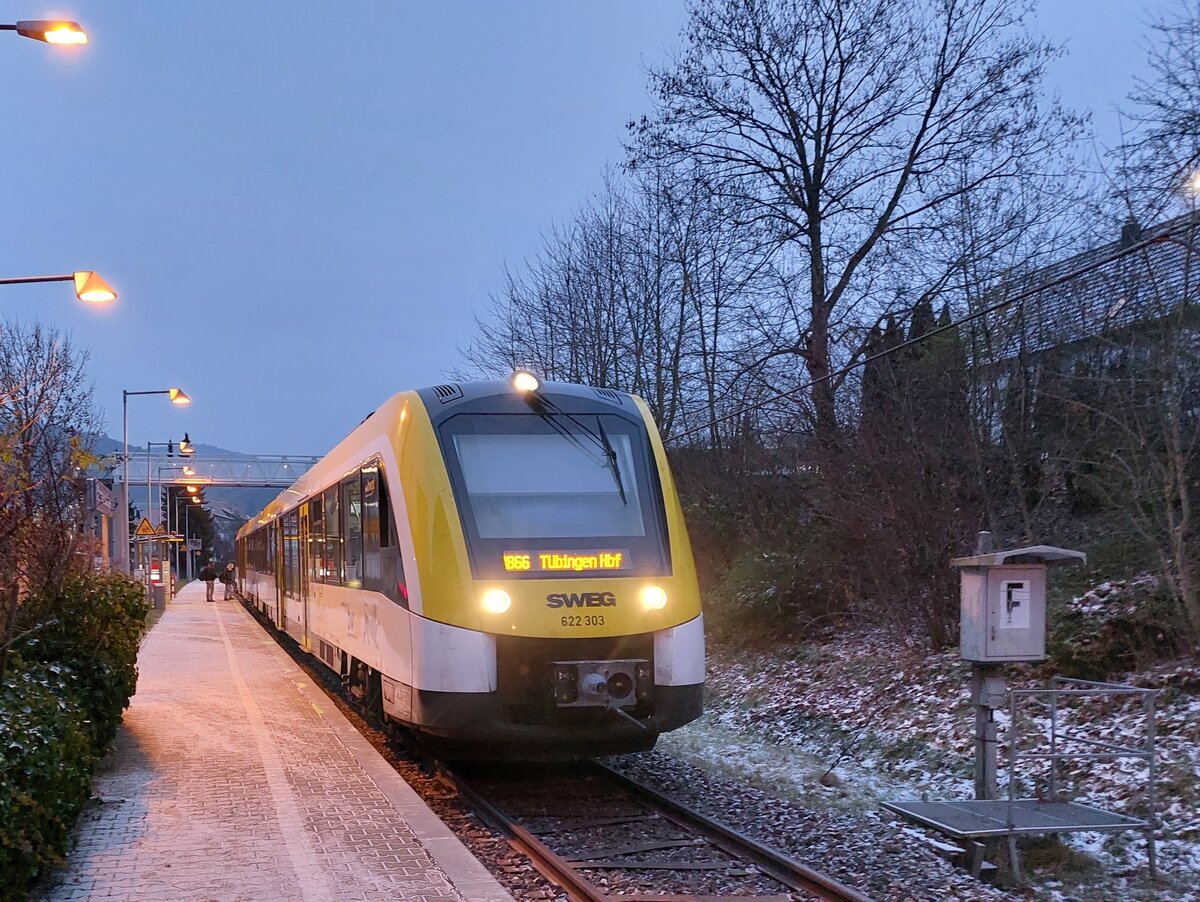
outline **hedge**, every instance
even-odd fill
[[[20,608],[17,633],[32,630],[15,650],[0,689],[0,747],[4,751],[0,772],[0,901],[21,899],[34,881],[61,863],[74,824],[89,796],[93,769],[114,738],[123,712],[136,686],[136,654],[148,610],[141,585],[116,574],[92,574],[74,580],[56,590],[26,599]]]

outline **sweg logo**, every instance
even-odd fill
[[[584,593],[552,593],[547,595],[547,607],[552,608],[594,607],[615,606],[616,602],[614,594],[610,592],[588,592]]]

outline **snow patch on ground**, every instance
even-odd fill
[[[728,778],[741,779],[782,799],[848,812],[875,812],[883,799],[972,798],[973,719],[969,699],[970,666],[959,661],[956,651],[931,654],[914,643],[899,642],[891,631],[865,630],[801,648],[756,652],[716,648],[710,656],[706,715],[698,722],[662,738],[659,748]],[[1070,848],[1100,865],[1083,875],[1061,877],[1049,866],[1035,878],[1038,896],[1045,899],[1172,898],[1200,902],[1200,662],[1193,659],[1159,665],[1125,680],[1140,687],[1161,689],[1156,714],[1158,767],[1159,867],[1167,882],[1155,897],[1146,880],[1147,847],[1142,834],[1071,834],[1066,838]],[[1137,760],[1072,762],[1061,770],[1059,786],[1073,799],[1134,816],[1145,815],[1145,764]],[[1141,702],[1125,698],[1086,701],[1078,711],[1058,712],[1099,741],[1129,746],[1145,736],[1146,715]],[[1030,709],[1022,727],[1022,749],[1049,728],[1049,718]],[[1007,668],[1012,687],[1033,689],[1046,683],[1031,667]],[[1031,769],[1018,785],[1023,792],[1045,791],[1044,773]],[[1009,728],[1007,712],[998,712],[1001,725],[1001,794],[1005,794],[1004,747]]]

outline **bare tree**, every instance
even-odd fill
[[[782,270],[793,271],[789,299],[797,308],[777,317],[767,354],[801,358],[814,387],[813,403],[818,433],[828,439],[838,432],[835,367],[838,354],[854,356],[862,346],[843,348],[851,316],[881,318],[905,284],[915,283],[905,306],[943,274],[921,272],[922,248],[938,242],[964,195],[1018,180],[1075,137],[1076,121],[1043,103],[1038,86],[1055,49],[1023,30],[1030,4],[1016,0],[873,0],[851,4],[835,0],[693,0],[686,34],[688,46],[671,68],[651,73],[659,111],[637,127],[637,158],[687,159],[703,169],[747,211],[743,225],[766,231],[776,243]]]
[[[1154,40],[1148,58],[1150,77],[1136,79],[1136,88],[1130,98],[1135,105],[1130,117],[1135,130],[1115,153],[1119,162],[1121,194],[1135,216],[1157,215],[1179,203],[1192,204],[1200,193],[1200,0],[1180,0],[1172,13],[1158,17],[1153,23]]]
[[[86,353],[76,349],[67,337],[54,328],[9,322],[0,327],[0,606],[0,672],[6,662],[19,603],[28,593],[51,586],[91,564],[74,554],[81,540],[83,515],[80,471],[92,461],[87,442],[98,432],[99,420],[93,403],[92,388],[85,375]]]
[[[628,390],[645,397],[664,435],[708,421],[714,444],[721,443],[716,424],[723,409],[741,396],[732,389],[744,350],[745,310],[764,257],[747,237],[731,230],[730,207],[717,206],[709,186],[671,166],[649,166],[627,175],[608,173],[604,187],[568,224],[548,230],[539,253],[516,274],[506,270],[502,291],[495,296],[468,353],[476,371],[489,372],[530,365],[546,378]]]

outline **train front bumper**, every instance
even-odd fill
[[[625,717],[606,707],[554,708],[544,712],[545,717],[530,717],[528,711],[505,704],[502,693],[451,693],[414,690],[412,694],[412,727],[422,735],[447,741],[436,745],[461,758],[519,758],[529,760],[561,759],[638,751],[652,748],[661,733],[680,727],[699,717],[703,708],[703,684],[676,686],[654,686],[645,713],[634,709]]]

